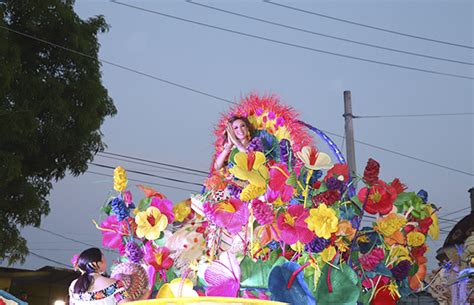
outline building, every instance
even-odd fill
[[[68,297],[68,288],[70,284],[79,274],[71,269],[59,268],[49,266],[45,266],[37,270],[27,270],[21,269],[0,267],[0,290],[4,290],[21,300],[25,301],[30,305],[54,305],[56,301],[64,301],[67,305]]]

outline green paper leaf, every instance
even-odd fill
[[[417,264],[413,264],[409,271],[409,276],[414,276],[417,272],[419,268]]]
[[[149,207],[150,207],[151,202],[151,198],[144,198],[138,203],[137,208],[140,212],[144,211]]]
[[[354,270],[346,264],[339,265],[339,270],[331,267],[327,263],[322,269],[321,279],[319,280],[316,291],[314,295],[318,305],[341,304],[355,304],[360,297],[361,290],[360,287],[360,281]],[[323,279],[327,279],[329,275],[332,288],[332,293],[328,293],[329,289],[327,280],[320,280]]]
[[[265,261],[259,260],[255,262],[250,257],[246,256],[240,264],[241,272],[241,287],[268,288],[268,277],[273,267],[281,265],[287,261],[283,256],[274,255]]]
[[[111,209],[112,209],[110,204],[105,204],[107,205],[102,206],[100,210],[102,212],[106,214],[106,215],[110,215],[111,213]]]

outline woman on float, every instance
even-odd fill
[[[238,152],[246,152],[253,135],[253,129],[250,123],[247,118],[238,116],[234,116],[229,120],[225,130],[226,136],[224,147],[222,151],[218,156],[215,161],[214,166],[215,170],[219,170],[225,166],[228,161],[233,162],[233,156]]]

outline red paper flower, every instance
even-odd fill
[[[371,186],[376,184],[378,182],[379,178],[378,179],[380,167],[379,163],[375,160],[371,158],[368,161],[364,171],[364,175],[363,178],[365,182]]]
[[[378,180],[377,184],[369,188],[365,187],[360,190],[358,194],[358,198],[363,204],[367,200],[365,206],[365,210],[370,214],[375,214],[379,213],[382,215],[388,214],[393,208],[393,204],[397,197],[397,192],[392,186],[388,185],[382,181]]]
[[[398,178],[395,178],[391,183],[390,185],[397,191],[397,194],[399,194],[403,192],[407,189],[407,186],[401,182]]]
[[[320,203],[324,203],[327,205],[333,205],[340,198],[340,194],[338,190],[329,190],[318,194],[312,198],[312,203],[313,201],[314,206],[318,206]]]
[[[326,182],[329,178],[333,177],[346,183],[349,179],[349,172],[347,164],[335,164],[332,168],[328,170],[327,174],[324,179]]]
[[[290,175],[289,171],[287,169],[287,164],[275,164],[270,170],[269,175],[270,173],[270,179],[268,185],[270,189],[276,192],[280,195],[282,202],[288,202],[293,194],[293,186],[286,183],[287,180]]]

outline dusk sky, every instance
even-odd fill
[[[474,23],[474,6],[472,1],[426,1],[275,1],[305,10],[395,31],[471,47],[467,48],[397,35],[293,10],[261,1],[214,1],[198,2],[218,8],[290,26],[365,43],[462,62],[458,63],[399,53],[332,39],[252,20],[181,1],[122,1],[141,8],[256,36],[275,41],[258,39],[154,14],[107,1],[79,0],[75,6],[76,13],[83,19],[102,14],[111,27],[109,32],[100,35],[100,58],[155,77],[224,99],[237,102],[248,93],[274,94],[301,114],[302,120],[323,130],[339,135],[344,135],[343,90],[352,90],[353,111],[355,115],[464,114],[457,115],[410,117],[361,118],[354,121],[355,139],[386,149],[382,150],[356,142],[357,171],[361,174],[369,156],[381,163],[381,177],[389,181],[397,176],[412,191],[423,189],[429,193],[429,201],[441,207],[440,216],[465,208],[460,212],[449,215],[439,225],[444,229],[439,241],[430,241],[429,267],[437,265],[434,256],[453,224],[470,210],[468,189],[474,186],[474,108],[473,103]],[[213,130],[221,114],[229,110],[230,103],[103,63],[103,82],[118,109],[118,114],[104,123],[102,129],[108,152],[208,171],[213,153]],[[50,196],[51,213],[42,220],[41,229],[27,228],[22,230],[32,252],[43,257],[30,255],[24,265],[15,267],[36,269],[46,265],[58,265],[43,258],[68,264],[72,256],[89,246],[71,240],[100,246],[102,236],[91,221],[104,218],[99,210],[112,191],[112,170],[90,165],[90,171],[79,177],[69,176],[55,184]],[[199,184],[205,177],[108,158],[99,154],[93,162],[114,167],[122,164],[126,169],[193,182]],[[163,180],[159,178],[129,173],[129,178],[167,185],[154,187],[176,202],[200,190],[199,186]],[[322,53],[317,50],[419,69],[464,76],[470,79],[411,70]],[[142,197],[132,180],[129,184],[136,202]],[[346,149],[341,137],[330,135],[340,148]],[[314,139],[319,149],[329,152],[328,147],[319,139]]]

